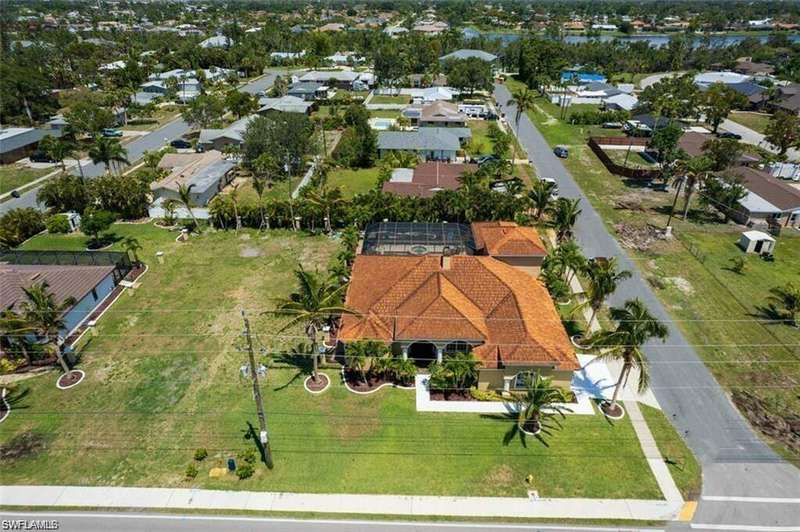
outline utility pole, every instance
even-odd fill
[[[266,464],[270,470],[273,466],[272,457],[262,397],[260,391],[258,376],[249,321],[243,308],[241,312],[245,328],[244,332],[247,342],[247,347],[249,358],[250,370],[253,388],[253,393],[257,411],[260,429],[260,433],[259,438],[264,450],[264,456]]]

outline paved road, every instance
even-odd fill
[[[133,163],[139,159],[145,151],[158,149],[173,140],[187,133],[190,129],[189,125],[181,119],[177,119],[146,135],[141,136],[125,145],[128,152],[128,159]],[[0,215],[15,208],[35,207],[39,208],[36,198],[39,186],[22,194],[20,198],[8,200],[0,204]],[[253,94],[258,94],[270,87],[275,78],[276,74],[271,72],[242,86],[240,90]],[[105,170],[104,165],[90,163],[83,165],[84,174],[89,178],[96,177],[103,174]],[[77,167],[71,171],[75,176],[79,173]]]
[[[557,530],[562,531],[612,532],[620,529],[607,527],[510,524],[468,524],[425,522],[334,520],[310,520],[252,517],[205,516],[195,515],[121,514],[107,513],[103,514],[60,512],[56,513],[50,512],[35,513],[31,512],[0,512],[0,518],[4,523],[8,520],[53,520],[59,522],[58,532],[106,532],[112,530],[119,532],[130,532],[146,530],[150,532],[215,532],[220,531],[235,532],[269,531],[292,532],[421,532],[436,530],[451,532],[472,532],[479,530],[488,532],[539,531]],[[647,528],[625,528],[626,531],[654,531],[659,529]]]
[[[736,409],[706,367],[699,363],[698,355],[677,327],[627,254],[605,227],[600,217],[559,159],[555,157],[544,138],[524,114],[517,132],[521,144],[528,152],[539,176],[556,178],[562,196],[581,199],[582,213],[575,227],[576,238],[588,256],[616,256],[624,269],[633,272],[632,278],[622,284],[609,302],[617,305],[628,299],[637,297],[645,302],[653,314],[668,325],[670,333],[665,345],[654,343],[646,346],[647,357],[652,361],[652,388],[660,404],[703,465],[703,496],[773,498],[777,501],[702,500],[693,522],[730,525],[800,526],[800,472],[780,458],[760,440]],[[510,95],[505,85],[495,85],[495,96],[508,116],[514,116],[515,109],[507,105]],[[512,119],[511,127],[517,129]]]
[[[752,145],[759,146],[773,153],[778,153],[778,150],[769,143],[764,140],[764,135],[745,126],[726,118],[721,124],[721,129],[735,133],[742,136],[741,142],[747,143]],[[800,151],[793,149],[787,150],[787,158],[791,161],[800,161]]]

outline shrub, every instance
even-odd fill
[[[15,247],[45,229],[43,214],[37,210],[32,208],[18,208],[8,212],[0,218],[0,244],[4,247]]]
[[[257,459],[257,455],[256,450],[252,448],[248,448],[240,452],[238,456],[239,460],[247,464],[252,465],[256,463]]]
[[[205,459],[208,455],[208,451],[204,448],[200,448],[195,451],[194,455],[194,459],[197,461],[201,461]]]
[[[472,398],[478,401],[503,401],[504,399],[500,394],[492,390],[481,390],[475,387],[470,387],[469,392]]]
[[[627,111],[614,111],[588,110],[586,111],[579,111],[571,112],[568,119],[569,123],[576,125],[598,125],[607,122],[623,122],[629,119],[630,115]]]
[[[191,480],[195,478],[196,477],[198,473],[198,469],[196,465],[194,463],[190,463],[187,467],[185,473],[185,477],[187,480]]]
[[[14,361],[7,358],[0,358],[0,374],[8,374],[12,373],[20,366],[26,362],[22,359]]]
[[[239,479],[242,480],[252,477],[255,471],[254,465],[250,463],[245,463],[236,468],[236,473]]]
[[[62,214],[56,214],[46,219],[45,224],[46,228],[48,232],[53,234],[62,233],[70,233],[70,227],[67,216]]]

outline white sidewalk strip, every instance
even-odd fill
[[[689,528],[700,530],[720,530],[732,532],[737,531],[768,532],[800,532],[800,526],[770,526],[748,525],[728,525],[706,524],[696,524],[692,523]]]
[[[612,499],[559,499],[516,497],[463,497],[344,494],[290,493],[158,488],[52,486],[0,486],[0,506],[23,506],[105,508],[240,510],[429,516],[440,515],[463,517],[575,518],[580,519],[622,519],[663,521],[676,519],[683,505],[681,501]]]
[[[800,498],[780,498],[758,497],[726,496],[702,496],[702,500],[706,501],[729,502],[761,503],[790,504],[800,504]]]

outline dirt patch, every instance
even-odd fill
[[[45,446],[44,438],[39,434],[29,431],[27,431],[16,436],[5,444],[0,447],[0,460],[12,460],[26,458],[36,456]]]
[[[800,456],[800,415],[788,412],[784,415],[778,415],[769,411],[761,399],[748,392],[734,391],[732,400],[749,421],[753,425],[769,437],[782,443]]]
[[[618,240],[624,247],[641,251],[646,251],[652,247],[655,242],[663,238],[661,231],[657,228],[651,225],[639,226],[622,223],[618,223],[613,226],[618,236]]]
[[[684,278],[680,277],[665,277],[664,280],[676,288],[681,292],[686,295],[694,295],[695,290],[689,281]]]
[[[430,390],[430,399],[436,401],[470,401],[474,400],[468,391],[446,391]]]
[[[317,392],[324,390],[328,386],[329,382],[328,376],[323,373],[318,373],[316,382],[312,377],[306,383],[307,388],[312,391]]]
[[[514,470],[507,464],[502,464],[492,469],[484,478],[481,484],[496,487],[505,487],[514,485],[515,475]]]
[[[244,246],[240,248],[239,256],[243,258],[253,258],[261,256],[262,252],[257,248],[249,246]]]

